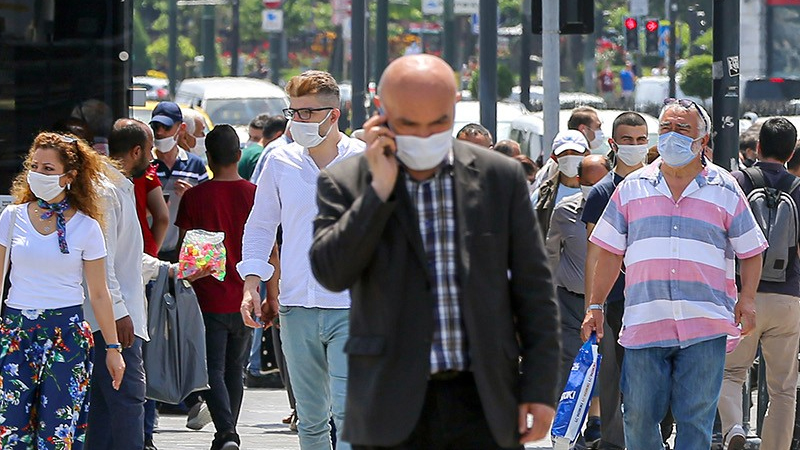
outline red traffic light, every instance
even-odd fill
[[[625,27],[629,30],[633,30],[637,28],[638,24],[636,19],[631,17],[628,17],[624,22]]]
[[[659,24],[657,20],[648,20],[646,23],[645,27],[647,31],[652,33],[653,32],[657,31],[659,27]]]

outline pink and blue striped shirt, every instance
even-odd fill
[[[695,343],[723,336],[738,338],[740,331],[734,323],[733,309],[737,298],[735,279],[735,257],[745,259],[760,254],[768,245],[749,208],[746,198],[734,178],[721,168],[709,163],[687,187],[676,203],[661,172],[660,160],[629,175],[617,188],[590,238],[591,242],[617,255],[623,255],[626,269],[625,310],[619,344],[627,348],[669,347],[674,346],[686,347]]]

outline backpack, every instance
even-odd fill
[[[773,187],[767,186],[765,178],[761,169],[756,166],[742,170],[752,183],[753,189],[747,196],[750,207],[757,222],[764,234],[769,244],[768,250],[764,250],[761,280],[771,282],[786,282],[786,270],[789,263],[789,255],[797,255],[797,246],[800,233],[800,226],[797,206],[790,194],[800,186],[800,177],[782,177],[778,184]]]

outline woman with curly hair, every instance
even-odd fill
[[[98,194],[95,189],[104,175],[104,160],[87,144],[71,135],[42,132],[34,139],[22,171],[15,180],[12,188],[15,204],[6,208],[0,215],[0,260],[10,251],[10,285],[0,326],[0,446],[4,449],[81,449],[86,429],[93,344],[92,331],[83,318],[84,290],[81,282],[86,281],[91,304],[108,348],[106,361],[115,388],[119,389],[125,366],[117,336],[110,295],[106,283],[105,260],[106,252],[100,223],[102,219]]]

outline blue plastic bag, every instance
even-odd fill
[[[579,435],[587,416],[590,402],[592,397],[599,372],[599,367],[603,356],[599,354],[596,336],[593,332],[588,341],[583,344],[572,366],[568,380],[559,402],[551,431],[554,450],[566,450],[573,447]]]

